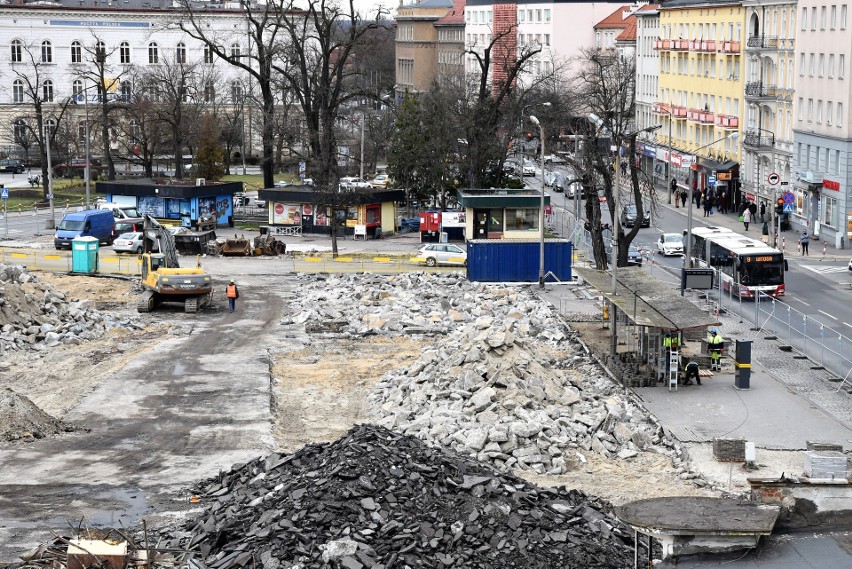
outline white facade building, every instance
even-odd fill
[[[852,90],[849,64],[852,59],[852,49],[848,3],[831,3],[815,0],[802,0],[797,7],[796,34],[795,111],[793,119],[793,186],[797,198],[791,221],[796,228],[806,227],[811,233],[838,245],[852,237],[852,225],[849,221],[852,174],[852,130],[850,126],[850,110]]]
[[[181,12],[168,2],[132,0],[120,2],[99,3],[93,0],[60,1],[0,6],[0,75],[3,85],[0,93],[0,142],[0,151],[10,155],[20,155],[20,148],[15,144],[13,124],[32,119],[34,104],[32,93],[39,93],[47,123],[55,124],[56,116],[69,99],[81,100],[85,93],[90,107],[97,102],[98,87],[87,74],[96,70],[91,59],[99,46],[106,58],[104,65],[107,79],[118,79],[107,89],[127,99],[133,91],[132,72],[169,63],[199,64],[209,71],[214,67],[219,75],[214,93],[213,89],[187,95],[193,97],[232,99],[245,91],[237,90],[238,82],[245,83],[245,72],[215,59],[202,43],[177,28]],[[209,22],[211,33],[219,33],[224,47],[232,53],[246,53],[249,48],[245,18],[235,5],[234,9],[205,9],[202,17]],[[84,105],[70,107],[77,120],[84,120]]]

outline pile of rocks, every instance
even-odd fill
[[[113,327],[124,327],[139,329],[144,327],[138,320],[129,318],[118,319],[95,309],[89,301],[69,299],[65,294],[40,281],[34,274],[19,266],[0,264],[0,355],[6,350],[42,350],[62,344],[75,344],[102,336],[107,329]]]
[[[70,432],[75,430],[74,426],[59,420],[49,415],[37,407],[29,398],[15,393],[9,388],[0,390],[0,440],[14,441],[38,439],[64,432]]]
[[[223,569],[242,567],[281,569],[317,567],[342,567],[347,569],[404,567],[529,568],[577,567],[592,568],[621,568],[631,566],[632,533],[612,515],[609,503],[573,490],[538,488],[527,482],[452,452],[435,449],[412,437],[400,435],[378,426],[356,426],[343,437],[330,445],[310,445],[289,456],[274,454],[221,474],[196,491],[207,508],[179,532],[166,532],[159,545],[166,549],[190,549],[201,558],[189,561],[189,565]]]
[[[501,468],[529,469],[542,474],[560,474],[572,470],[582,456],[578,451],[592,451],[625,459],[662,442],[662,430],[627,394],[620,391],[580,349],[567,360],[557,359],[537,341],[524,339],[517,333],[522,323],[503,313],[500,317],[482,316],[431,347],[409,367],[386,374],[371,396],[378,424],[470,454]]]

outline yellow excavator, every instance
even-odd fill
[[[139,313],[151,312],[162,302],[179,302],[184,304],[184,312],[193,313],[211,302],[213,293],[212,278],[200,267],[200,256],[197,257],[197,266],[193,268],[181,268],[179,264],[173,234],[147,213],[144,217],[143,229],[144,233],[142,261],[142,276],[141,283],[143,292],[137,303],[137,309]],[[152,252],[154,242],[158,243],[159,252]]]

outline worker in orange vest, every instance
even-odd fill
[[[234,279],[231,279],[226,289],[226,295],[228,299],[229,305],[229,311],[234,313],[236,299],[240,298],[237,286]]]

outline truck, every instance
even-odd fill
[[[142,267],[141,284],[143,291],[137,303],[137,310],[141,313],[152,312],[159,304],[167,302],[183,303],[185,313],[195,313],[201,308],[212,302],[213,290],[212,278],[200,267],[200,255],[194,268],[184,268],[180,267],[173,235],[167,228],[161,225],[150,215],[144,215],[144,248],[141,257]],[[153,252],[155,241],[158,245],[159,252]]]

